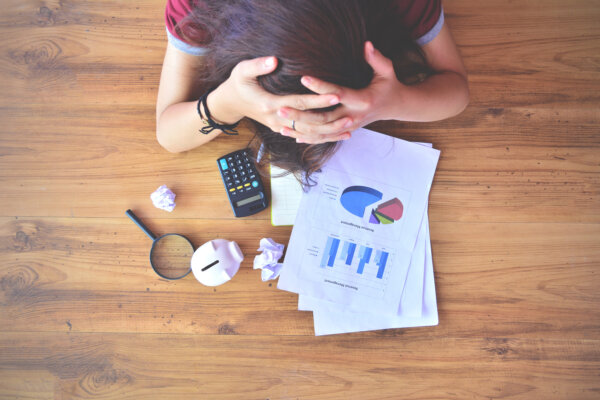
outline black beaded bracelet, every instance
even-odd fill
[[[212,89],[207,92],[198,100],[197,107],[197,112],[205,126],[200,129],[200,132],[204,134],[208,134],[217,129],[228,135],[238,135],[238,133],[235,129],[239,123],[229,124],[220,124],[214,121],[211,116],[210,112],[207,106],[207,101],[206,100],[208,96],[214,89]],[[200,106],[202,108],[206,117],[202,115]]]

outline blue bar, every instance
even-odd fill
[[[336,254],[339,246],[340,240],[338,239],[333,239],[332,245],[331,246],[329,260],[327,264],[329,267],[333,267],[333,266],[335,259]]]
[[[356,244],[354,243],[349,243],[349,247],[347,252],[346,265],[351,265],[354,253],[356,248]]]
[[[344,245],[342,251],[340,252],[339,259],[342,260],[346,258],[348,253],[348,249],[350,244],[349,242],[344,242]]]
[[[329,257],[329,255],[333,241],[333,239],[332,237],[328,237],[327,243],[325,248],[323,252],[322,258],[320,266],[323,267],[326,265]]]
[[[378,261],[379,269],[377,274],[377,278],[382,279],[384,273],[386,262],[387,262],[388,254],[387,252],[383,252],[382,251],[380,260]]]
[[[359,267],[357,271],[358,274],[362,274],[364,269],[364,265],[369,262],[372,252],[372,248],[362,246],[361,249],[362,253],[361,259],[359,263]],[[363,249],[364,247],[364,251],[362,251]]]
[[[381,250],[377,250],[376,253],[375,258],[374,256],[373,262],[378,265],[379,261],[381,257],[381,252],[382,254]]]

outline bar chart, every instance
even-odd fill
[[[389,251],[381,249],[375,249],[371,246],[358,244],[350,239],[345,240],[339,237],[327,236],[321,255],[320,262],[320,268],[325,269],[336,269],[348,275],[356,275],[355,278],[359,279],[363,276],[382,280],[384,277],[389,256]]]

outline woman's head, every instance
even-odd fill
[[[366,33],[375,31],[368,26],[366,6],[357,0],[221,0],[200,3],[195,11],[182,26],[183,34],[199,45],[207,48],[207,76],[202,77],[208,87],[214,87],[226,80],[235,66],[242,60],[275,55],[278,59],[278,67],[273,73],[259,77],[259,84],[267,91],[277,95],[311,93],[299,82],[302,75],[310,75],[340,85],[357,89],[367,87],[373,76],[373,71],[364,58],[364,42],[370,39]],[[305,173],[307,180],[335,151],[336,143],[308,145],[296,143],[295,139],[283,136],[254,121],[257,140],[263,146],[265,160],[294,173]]]

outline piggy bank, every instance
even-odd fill
[[[193,274],[198,281],[207,286],[218,286],[228,281],[236,274],[243,259],[243,255],[239,247],[236,242],[222,239],[215,239],[204,244],[197,249],[194,253],[191,260],[191,266]]]

